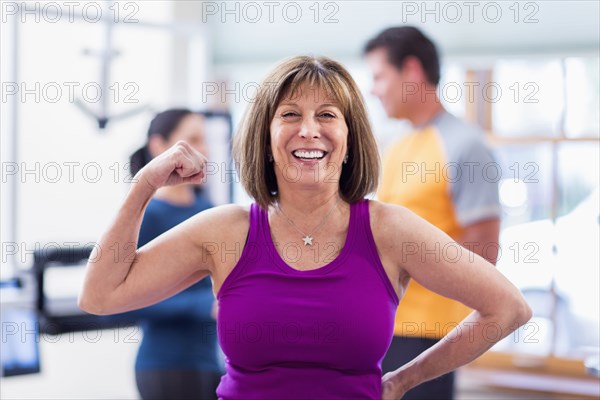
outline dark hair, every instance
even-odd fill
[[[156,115],[151,122],[147,134],[148,139],[153,134],[157,134],[168,140],[171,135],[176,129],[183,118],[194,113],[187,109],[170,109]],[[148,141],[146,144],[135,152],[130,157],[130,167],[131,175],[134,176],[147,164],[152,160],[152,156],[149,151],[148,146]]]
[[[376,49],[381,48],[386,49],[388,56],[388,61],[398,69],[402,69],[406,58],[409,56],[415,56],[421,63],[427,78],[428,82],[437,86],[440,80],[440,65],[438,52],[433,42],[418,29],[411,26],[405,26],[401,27],[394,27],[384,30],[366,44],[364,52],[366,54]]]

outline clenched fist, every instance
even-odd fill
[[[186,141],[180,140],[170,148],[154,158],[145,166],[140,170],[137,176],[139,181],[145,182],[155,190],[161,187],[183,184],[197,184],[201,183],[205,176],[207,158],[202,154],[196,150]]]

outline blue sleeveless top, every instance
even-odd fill
[[[267,212],[255,203],[250,206],[250,227],[247,241],[237,264],[225,280],[218,294],[219,312],[217,326],[218,338],[225,356],[226,371],[217,390],[219,399],[377,399],[381,397],[381,362],[392,340],[395,313],[399,300],[380,261],[370,227],[368,198],[350,205],[350,221],[345,244],[338,256],[326,265],[317,269],[302,271],[290,267],[278,253],[270,235]]]

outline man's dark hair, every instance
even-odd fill
[[[364,51],[365,54],[377,49],[381,48],[386,50],[388,54],[388,61],[398,69],[403,69],[405,59],[409,56],[415,56],[421,63],[429,83],[438,85],[440,80],[440,66],[438,53],[434,43],[417,28],[409,26],[394,27],[384,30],[366,44]]]

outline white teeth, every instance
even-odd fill
[[[325,153],[322,151],[298,151],[300,150],[292,152],[294,155],[300,158],[308,158],[312,159],[316,158],[320,158],[324,157]]]

